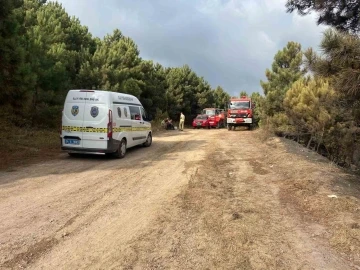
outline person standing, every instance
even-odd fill
[[[185,116],[181,111],[180,120],[179,128],[182,132],[184,128]]]

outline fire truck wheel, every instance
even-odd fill
[[[233,128],[229,125],[227,125],[228,132],[229,131]]]

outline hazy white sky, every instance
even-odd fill
[[[311,47],[317,50],[324,30],[324,26],[316,26],[316,14],[304,17],[286,13],[285,4],[286,0],[58,0],[70,15],[78,17],[84,26],[85,24],[94,36],[102,37],[117,28],[125,35],[133,39],[138,46],[142,58],[151,59],[165,66],[180,66],[187,64],[200,76],[204,77],[214,88],[218,85],[222,86],[230,95],[238,95],[242,89],[250,93],[256,91],[262,92],[259,79],[265,79],[265,69],[271,67],[272,61],[276,52],[284,47],[288,41],[300,42],[304,48]]]

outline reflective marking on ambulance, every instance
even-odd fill
[[[107,133],[108,129],[106,128],[85,128],[87,127],[83,128],[83,132],[90,133]]]
[[[109,129],[105,128],[89,128],[85,127],[69,126],[62,126],[62,130],[66,131],[67,132],[77,132],[96,133],[107,133]],[[113,132],[123,132],[127,131],[131,132],[132,131],[140,131],[147,130],[150,128],[146,127],[114,127],[113,130]]]
[[[107,133],[107,128],[90,128],[86,127],[68,126],[62,126],[62,130],[69,132],[78,132],[95,133]]]

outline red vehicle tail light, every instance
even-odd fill
[[[113,111],[109,110],[109,114],[108,129],[108,138],[112,138],[112,133],[113,129],[112,122],[112,112]]]
[[[62,124],[61,122],[59,130],[59,134],[62,135]],[[62,117],[63,115],[63,111],[65,110],[62,110]]]

